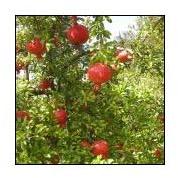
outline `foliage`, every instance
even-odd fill
[[[66,36],[66,31],[72,24],[70,16],[16,16],[16,40],[19,50],[15,57],[17,61],[22,60],[28,64],[25,75],[17,73],[16,86],[16,109],[28,111],[30,115],[30,120],[20,119],[16,118],[16,163],[19,164],[164,164],[164,124],[159,118],[160,114],[164,114],[164,81],[164,21],[163,17],[156,16],[148,17],[138,17],[137,28],[137,32],[133,34],[129,32],[123,37],[121,36],[118,41],[110,41],[110,32],[105,29],[104,24],[105,21],[112,22],[110,17],[106,16],[78,16],[78,23],[85,25],[89,29],[90,35],[89,42],[81,46],[71,45]],[[117,66],[117,70],[113,72],[113,79],[103,85],[98,93],[93,93],[92,84],[86,77],[87,67],[96,62],[101,62],[111,65],[113,64]],[[80,142],[85,139],[91,143],[98,139],[103,139],[108,141],[110,147],[109,158],[105,160],[100,156],[94,157],[89,148],[82,148]],[[42,42],[46,42],[47,50],[43,60],[39,61],[34,55],[28,53],[25,47],[27,43],[36,37],[40,37]],[[134,56],[133,61],[123,64],[118,62],[115,55],[117,46],[132,49]],[[60,128],[55,122],[53,113],[56,109],[64,107],[68,113],[68,122],[66,128]],[[54,88],[49,89],[42,91],[38,89],[39,82],[44,79],[50,79],[54,81]],[[161,149],[161,157],[155,157],[154,153],[156,149]],[[54,36],[58,39],[58,44],[54,43]],[[118,147],[122,144],[122,148]]]

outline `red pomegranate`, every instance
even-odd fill
[[[26,120],[30,119],[29,113],[26,111],[16,111],[16,118],[19,119],[28,119]]]
[[[89,37],[89,33],[87,28],[85,26],[78,24],[74,24],[73,26],[68,29],[67,33],[67,37],[70,42],[75,45],[81,45],[87,41]]]
[[[103,140],[98,140],[94,142],[93,141],[92,147],[92,151],[93,155],[98,156],[96,155],[101,155],[103,159],[104,158],[107,158],[109,153],[109,145],[107,141]]]
[[[41,42],[40,39],[41,38],[35,38],[33,41],[29,42],[26,46],[26,48],[28,52],[33,54],[37,56],[37,58],[41,59],[43,54],[46,52],[46,45]]]
[[[117,59],[120,61],[118,62],[124,63],[128,61],[129,61],[129,56],[127,52],[128,51],[122,50],[124,51],[119,52],[117,56]]]
[[[101,84],[106,82],[112,78],[112,71],[110,67],[105,64],[101,63],[95,63],[94,65],[90,66],[87,72],[87,73],[89,80],[93,82],[94,84],[101,85]]]
[[[53,87],[54,84],[53,83],[51,80],[42,80],[39,85],[39,89],[44,90],[48,89]]]
[[[68,114],[67,113],[64,109],[56,109],[58,110],[54,111],[54,117],[59,125],[61,125],[59,126],[63,128],[66,127]]]
[[[81,144],[81,147],[86,148],[90,148],[91,146],[91,144],[86,140],[82,140],[80,144]]]

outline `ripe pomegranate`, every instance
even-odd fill
[[[161,153],[160,149],[156,149],[154,153],[154,155],[156,158],[160,158],[161,157]]]
[[[67,33],[67,37],[70,42],[72,43],[70,44],[77,45],[81,45],[87,41],[89,37],[89,33],[87,28],[85,26],[78,24],[74,24],[73,26],[68,29]]]
[[[101,155],[103,159],[104,158],[107,158],[109,153],[109,146],[107,141],[103,140],[98,140],[94,142],[93,141],[92,147],[92,151],[93,155],[98,156],[96,155]]]
[[[110,67],[105,64],[101,63],[95,63],[94,65],[90,66],[87,72],[87,73],[89,80],[93,82],[94,84],[101,85],[101,84],[106,82],[112,78],[112,71]]]
[[[26,120],[30,119],[29,113],[26,111],[16,111],[16,118],[21,119],[28,119]]]
[[[117,59],[120,61],[118,62],[124,63],[130,60],[129,57],[128,53],[126,53],[128,52],[124,50],[120,52],[119,52],[117,56]]]
[[[91,144],[86,140],[82,140],[81,143],[81,147],[86,148],[91,148]]]
[[[52,81],[50,80],[42,80],[39,85],[39,89],[41,90],[45,90],[53,87],[54,85]]]
[[[61,127],[63,128],[66,127],[68,114],[67,113],[64,109],[56,109],[58,110],[54,111],[54,117],[56,120],[56,121],[60,126]]]
[[[41,59],[43,54],[46,52],[46,45],[41,42],[40,39],[41,38],[35,38],[34,40],[28,43],[27,42],[26,48],[28,52],[33,54],[37,56],[38,59]]]

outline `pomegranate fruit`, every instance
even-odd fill
[[[101,158],[107,158],[108,156],[109,150],[109,146],[107,141],[103,140],[98,140],[94,142],[93,141],[92,147],[92,151],[93,155],[97,156],[100,155],[103,157]]]
[[[67,113],[64,109],[59,109],[55,111],[54,112],[54,117],[56,120],[56,121],[60,126],[61,127],[63,128],[66,127],[68,114]]]
[[[16,111],[16,118],[21,119],[28,119],[26,120],[30,119],[29,113],[25,111]]]
[[[26,46],[27,51],[32,54],[36,55],[38,59],[41,59],[43,54],[46,52],[46,45],[41,42],[40,39],[41,38],[35,38],[33,41],[29,42]]]
[[[110,67],[105,64],[101,63],[95,63],[94,65],[90,66],[87,72],[87,73],[89,80],[93,82],[94,84],[101,85],[101,84],[106,82],[112,78],[112,71]]]
[[[45,90],[53,87],[54,85],[52,81],[50,80],[42,80],[39,85],[39,89],[41,90]]]
[[[117,59],[120,61],[118,62],[124,63],[130,60],[129,57],[128,53],[126,53],[128,52],[124,50],[120,52],[119,52],[117,56]]]
[[[85,43],[88,39],[89,38],[89,34],[88,30],[85,26],[78,24],[74,24],[73,26],[68,29],[67,33],[67,37],[70,42],[71,42],[71,44],[77,45],[81,45]]]

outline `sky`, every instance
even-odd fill
[[[128,30],[128,26],[131,25],[136,25],[136,20],[137,16],[111,16],[112,20],[112,23],[105,22],[105,28],[108,30],[112,33],[112,39],[113,39],[121,33],[121,34],[126,31]]]

